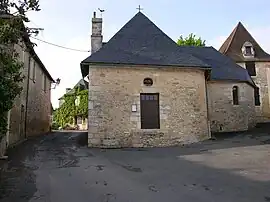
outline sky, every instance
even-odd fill
[[[65,88],[71,88],[82,78],[80,70],[80,62],[90,55],[89,51],[91,46],[90,35],[91,37],[91,19],[95,10],[99,16],[98,8],[106,9],[102,16],[103,20],[103,40],[106,42],[127,22],[139,11],[137,9],[139,5],[143,8],[142,12],[171,38],[176,41],[180,35],[186,36],[191,33],[193,33],[205,40],[208,46],[212,46],[218,49],[240,20],[264,50],[270,53],[270,42],[269,38],[270,34],[270,14],[269,10],[270,4],[270,0],[198,0],[194,1],[166,0],[98,0],[94,1],[84,0],[70,1],[72,0],[41,0],[40,5],[41,11],[37,12],[32,11],[28,13],[31,22],[27,24],[30,27],[41,28],[45,29],[36,37],[45,41],[70,48],[82,50],[83,52],[73,51],[56,47],[37,40],[32,39],[38,46],[34,48],[40,58],[54,79],[61,78],[61,83],[56,88],[51,90],[51,95],[52,103],[54,108],[58,108],[58,100],[65,92]]]

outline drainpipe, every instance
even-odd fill
[[[7,126],[6,141],[6,146],[8,149],[9,144],[9,140],[10,128],[10,114],[11,110],[9,110],[7,116]]]
[[[205,84],[206,97],[207,113],[207,121],[208,133],[208,137],[211,138],[212,138],[210,123],[209,107],[209,102],[208,91],[208,87],[207,82],[209,79],[210,75],[210,71],[206,71]]]
[[[29,55],[28,62],[28,66],[27,81],[27,85],[26,94],[26,98],[25,113],[25,129],[24,127],[25,131],[24,131],[25,133],[25,138],[27,138],[27,120],[28,104],[29,91],[30,81],[30,73],[31,67],[30,69],[31,61],[31,57],[29,52],[28,51]]]

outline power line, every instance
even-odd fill
[[[31,36],[30,37],[32,38],[47,44],[61,48],[70,50],[74,51],[83,52],[90,52],[90,50],[86,51],[87,50],[82,50],[71,48],[66,47],[52,43],[45,41],[35,37]]]

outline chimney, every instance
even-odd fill
[[[102,33],[102,18],[97,18],[96,16],[96,12],[93,13],[92,23],[92,27],[91,44],[91,54],[92,54],[99,50],[102,46],[102,42],[103,38]]]
[[[66,88],[66,92],[67,94],[70,90],[71,92],[71,88]]]

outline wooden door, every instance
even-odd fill
[[[141,128],[144,129],[159,129],[160,127],[160,119],[159,100],[159,94],[157,93],[143,93],[140,95],[141,119]]]

